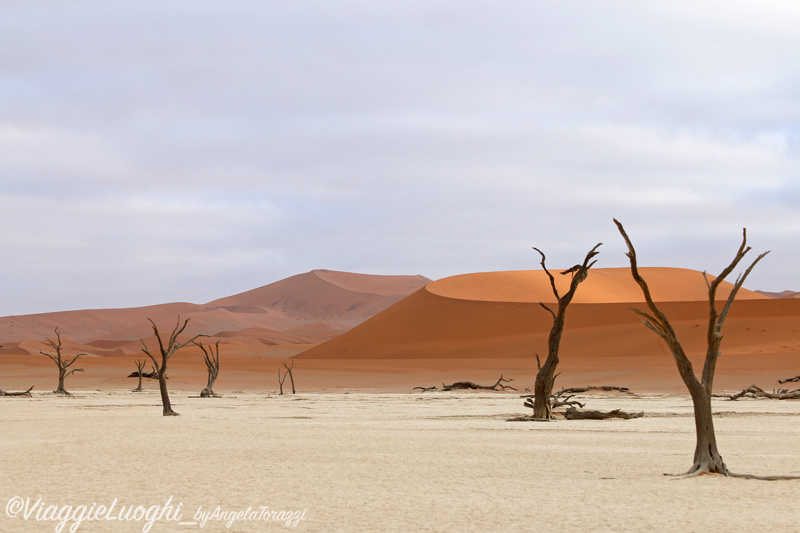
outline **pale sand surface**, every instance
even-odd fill
[[[181,417],[162,417],[159,397],[150,384],[148,392],[136,394],[120,389],[98,391],[76,390],[73,398],[39,392],[32,398],[0,398],[0,531],[54,531],[55,524],[8,518],[4,509],[13,496],[40,498],[52,505],[110,504],[117,497],[121,506],[181,503],[182,520],[192,520],[198,507],[237,510],[267,506],[274,510],[306,510],[305,519],[295,529],[309,531],[795,531],[800,523],[800,481],[766,482],[709,476],[680,480],[663,476],[688,469],[695,442],[690,400],[682,395],[652,394],[640,396],[586,393],[587,408],[643,410],[646,417],[634,420],[531,422],[509,422],[506,418],[526,414],[518,393],[366,393],[359,390],[279,396],[253,392],[230,394],[218,399],[197,399],[195,391],[173,390],[172,399]],[[800,403],[748,399],[740,402],[715,401],[717,435],[723,457],[734,472],[800,475]],[[227,530],[224,523],[209,521],[201,531],[266,531],[291,529],[281,523],[239,522]],[[78,531],[142,531],[143,523],[83,523]],[[161,521],[151,531],[199,531],[200,527]]]

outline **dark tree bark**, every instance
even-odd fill
[[[213,391],[213,386],[219,374],[219,342],[218,340],[214,346],[209,345],[207,348],[201,343],[194,343],[203,351],[204,357],[204,361],[206,365],[208,373],[208,380],[207,385],[200,393],[200,397],[219,397],[219,395]]]
[[[718,450],[714,428],[711,405],[713,381],[722,339],[722,328],[738,291],[753,268],[768,252],[761,253],[753,262],[737,279],[721,311],[717,310],[716,292],[719,286],[751,249],[746,243],[746,230],[744,230],[742,242],[734,258],[718,277],[711,281],[704,272],[704,275],[708,289],[709,315],[707,333],[707,349],[702,376],[698,379],[691,364],[666,316],[658,308],[652,298],[648,285],[639,272],[635,250],[621,223],[614,218],[616,224],[628,247],[627,255],[630,261],[632,276],[642,290],[649,312],[633,309],[638,314],[643,317],[644,324],[658,335],[668,346],[673,356],[682,379],[688,390],[693,402],[696,433],[696,447],[692,466],[684,475],[692,476],[704,473],[715,473],[731,475]],[[748,477],[762,479],[783,479],[783,477],[765,477],[738,475],[740,477]]]
[[[558,303],[558,308],[555,312],[541,301],[540,305],[552,315],[553,323],[548,339],[548,355],[543,365],[540,360],[538,354],[536,355],[538,370],[534,385],[534,397],[533,418],[540,420],[552,420],[552,407],[550,401],[556,377],[556,369],[559,362],[559,353],[561,338],[563,333],[567,307],[572,300],[579,284],[587,278],[589,269],[597,262],[591,260],[598,254],[597,250],[603,243],[599,243],[587,253],[583,263],[560,273],[563,275],[572,274],[569,290],[562,296],[558,293],[554,277],[547,268],[545,262],[546,258],[544,253],[537,248],[533,247],[541,256],[541,265],[549,278],[552,291]]]
[[[51,359],[57,365],[59,373],[57,390],[53,391],[57,394],[69,395],[70,393],[64,388],[64,382],[66,377],[75,372],[84,372],[83,368],[75,368],[68,370],[80,357],[86,355],[82,353],[76,355],[71,359],[62,356],[62,343],[58,326],[55,326],[56,340],[50,339],[46,339],[46,343],[50,345],[55,350],[56,354],[52,355],[40,350],[41,354]]]
[[[177,342],[177,338],[185,329],[190,319],[186,319],[181,327],[180,317],[165,346],[158,329],[152,319],[148,319],[151,325],[157,341],[161,358],[160,362],[153,356],[142,339],[142,351],[150,358],[154,365],[157,372],[163,408],[163,416],[175,416],[180,415],[172,409],[169,397],[166,380],[167,366],[168,361],[177,350],[191,343],[202,335],[196,335],[187,341],[180,343]]]

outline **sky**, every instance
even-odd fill
[[[388,0],[284,1],[123,0],[119,1],[3,0],[0,13],[0,316],[78,309],[132,307],[179,301],[203,303],[319,268],[371,274],[422,275],[435,279],[471,272],[540,269],[536,247],[546,252],[549,268],[571,267],[602,241],[597,267],[627,267],[624,243],[611,219],[620,219],[637,248],[640,266],[682,267],[718,274],[733,258],[746,227],[752,255],[771,249],[745,282],[747,289],[800,290],[800,6],[794,1],[724,2]]]

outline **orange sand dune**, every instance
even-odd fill
[[[380,276],[348,273],[325,270],[314,271],[296,276],[250,291],[211,302],[206,305],[216,307],[229,307],[234,309],[250,307],[274,309],[301,320],[326,321],[354,325],[399,301],[403,297],[426,285],[430,280],[422,276]]]
[[[294,342],[308,342],[307,336],[315,337],[317,342],[332,337],[343,329],[350,327],[385,309],[430,281],[422,276],[380,276],[316,270],[299,275],[244,293],[217,300],[204,305],[185,303],[174,303],[127,309],[86,310],[4,317],[0,317],[0,343],[18,342],[31,339],[38,341],[53,335],[54,327],[59,326],[62,336],[81,343],[91,343],[100,348],[96,341],[115,341],[136,340],[152,333],[148,319],[152,319],[161,330],[172,330],[179,317],[192,319],[185,333],[212,335],[219,333],[256,328],[286,332],[302,326],[312,327],[309,331],[297,330],[298,339],[291,339],[284,333],[272,339],[273,343]],[[308,326],[317,322],[324,323],[318,327]]]
[[[452,360],[453,379],[469,379],[470,370],[483,373],[495,360],[498,373],[504,368],[535,369],[534,353],[545,355],[552,318],[538,303],[552,299],[547,278],[542,272],[502,272],[459,276],[434,282],[348,332],[298,355],[296,359],[314,367],[316,361],[359,361],[374,367],[381,361],[390,366],[401,360]],[[665,379],[680,387],[671,357],[658,338],[629,307],[643,305],[637,285],[625,281],[626,269],[597,269],[581,287],[568,311],[561,347],[562,370],[577,376],[618,376],[621,385],[633,382],[662,390]],[[800,302],[794,299],[776,300],[742,289],[725,326],[724,356],[718,365],[719,384],[736,382],[743,376],[761,377],[770,383],[779,378],[800,373]],[[642,269],[654,293],[678,333],[690,357],[700,366],[704,354],[708,311],[705,281],[699,272],[677,269]],[[721,286],[720,296],[728,294],[731,284]]]

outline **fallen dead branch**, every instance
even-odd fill
[[[456,382],[449,385],[443,384],[442,391],[459,390],[471,389],[474,390],[512,390],[517,391],[517,389],[511,386],[503,385],[505,383],[513,381],[513,379],[504,379],[502,375],[501,375],[497,382],[490,386],[479,385],[468,381]]]
[[[574,407],[570,407],[565,413],[565,418],[569,420],[580,420],[584,419],[601,420],[613,418],[628,419],[638,418],[643,416],[643,412],[628,412],[617,409],[607,412],[592,410],[581,411]]]
[[[31,397],[32,395],[30,391],[35,387],[31,386],[30,388],[25,391],[13,392],[6,391],[0,390],[0,396],[14,396],[21,397],[19,396]]]
[[[438,390],[436,386],[429,387],[425,387],[417,386],[419,387],[414,387],[413,391],[414,390],[419,390],[422,392],[436,391]]]
[[[158,379],[157,373],[154,368],[152,372],[142,372],[134,371],[126,377],[130,378],[135,378],[142,377],[152,379]],[[169,379],[167,376],[165,379]]]
[[[793,377],[782,380],[778,380],[778,383],[781,384],[792,382],[800,382],[800,375]]]
[[[630,393],[630,389],[626,387],[614,386],[587,386],[583,387],[573,387],[562,389],[561,393],[572,394],[581,393],[586,392],[591,390],[614,391],[625,393]]]
[[[731,394],[719,393],[711,395],[714,397],[723,398],[733,401],[743,398],[763,398],[783,400],[786,399],[800,399],[800,389],[789,391],[785,389],[780,389],[772,392],[768,392],[755,385],[752,385],[737,393]]]

